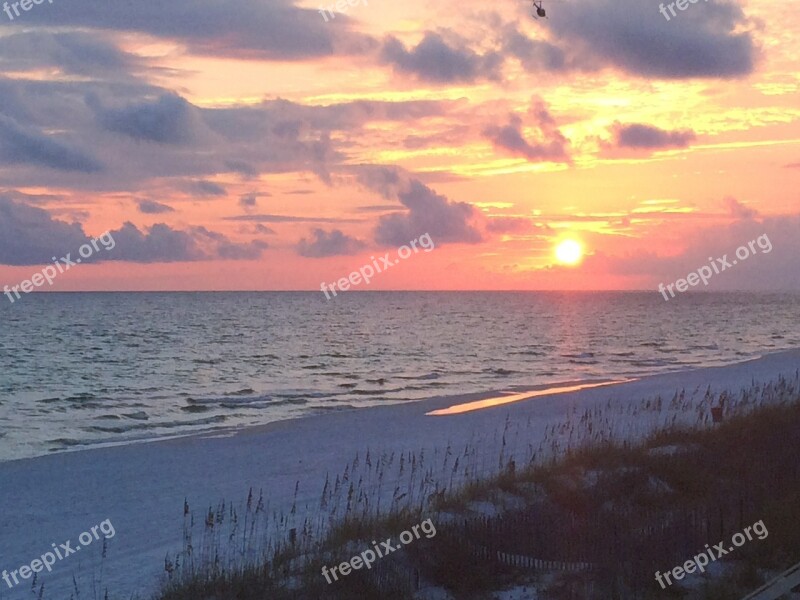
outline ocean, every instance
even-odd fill
[[[134,442],[198,432],[220,431],[324,412],[475,392],[520,392],[537,387],[614,379],[739,362],[781,349],[800,347],[800,295],[773,293],[687,293],[666,303],[657,291],[647,292],[368,292],[344,294],[328,302],[321,292],[166,293],[34,293],[13,304],[0,302],[0,461],[102,445]]]

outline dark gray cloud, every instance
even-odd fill
[[[45,134],[33,127],[21,125],[13,118],[0,114],[0,159],[8,163],[47,167],[63,171],[74,171],[84,173],[93,173],[103,170],[103,165],[88,154],[71,144],[57,140],[54,136]]]
[[[16,165],[23,159],[37,167],[44,162],[55,169],[4,169],[0,186],[14,188],[53,186],[98,191],[146,189],[149,181],[169,179],[184,180],[213,179],[225,173],[245,179],[268,173],[312,173],[330,184],[330,172],[346,161],[354,143],[371,122],[409,121],[444,114],[451,102],[348,102],[324,106],[310,106],[277,99],[256,105],[202,108],[164,89],[137,82],[117,83],[66,78],[58,81],[13,80],[0,78],[0,117],[6,117],[6,153]],[[190,193],[207,194],[207,190],[188,189]],[[40,144],[40,152],[34,153],[30,146]],[[89,172],[93,177],[79,176]]]
[[[202,226],[198,226],[191,229],[190,231],[196,241],[204,247],[205,251],[205,256],[209,257],[213,256],[221,259],[230,260],[253,260],[259,258],[267,247],[268,249],[268,244],[261,240],[255,240],[249,243],[234,243],[221,233],[214,232]]]
[[[146,214],[160,214],[170,212],[174,212],[173,208],[165,204],[146,199],[138,201],[138,208],[141,213]]]
[[[251,164],[244,161],[236,160],[228,160],[223,163],[226,171],[234,172],[246,178],[252,179],[258,175],[258,170]]]
[[[365,243],[344,233],[341,230],[335,229],[327,231],[317,228],[311,232],[312,238],[311,240],[304,238],[299,241],[295,249],[298,254],[305,257],[316,258],[321,258],[340,255],[351,255],[357,253],[366,247]]]
[[[155,224],[146,231],[140,230],[132,223],[126,222],[120,229],[110,231],[117,246],[102,258],[109,260],[146,263],[160,263],[190,261],[201,261],[218,259],[239,260],[250,260],[259,258],[267,247],[266,243],[258,240],[247,243],[237,243],[230,240],[225,236],[202,227],[193,227],[186,231],[175,230],[164,224]]]
[[[696,134],[690,130],[667,131],[653,126],[642,124],[622,124],[618,123],[613,126],[614,145],[619,148],[654,150],[670,148],[685,148],[696,139]]]
[[[4,72],[29,72],[33,70],[51,69],[55,68],[63,73],[115,79],[143,68],[145,63],[139,58],[120,50],[115,44],[99,32],[27,30],[0,36],[0,65]]]
[[[389,197],[394,196],[407,210],[402,213],[397,213],[381,216],[374,232],[375,240],[378,244],[400,246],[426,233],[430,234],[439,243],[479,243],[484,239],[474,223],[479,217],[478,211],[469,203],[452,201],[434,191],[418,179],[410,178],[400,171],[395,172],[398,183],[393,182],[390,168],[366,170],[361,180],[364,184]]]
[[[233,4],[209,0],[175,0],[165,3],[160,0],[141,0],[117,3],[112,11],[105,0],[73,0],[68,3],[55,2],[42,9],[25,13],[25,23],[58,27],[75,27],[98,30],[142,33],[167,40],[184,43],[192,53],[253,59],[297,60],[339,54],[364,53],[378,46],[371,38],[353,32],[349,26],[352,21],[344,17],[326,25],[316,9],[297,7],[287,0],[264,2],[257,0],[241,0]]]
[[[366,165],[356,169],[357,181],[366,188],[378,193],[385,199],[399,201],[402,206],[394,207],[398,212],[381,216],[374,231],[374,237],[377,244],[401,246],[427,232],[439,243],[479,243],[484,239],[475,223],[480,218],[479,211],[473,206],[464,202],[452,201],[434,191],[419,179],[401,168],[387,165]]]
[[[52,219],[48,212],[38,207],[31,206],[0,196],[0,264],[9,265],[32,265],[52,262],[53,255],[59,258],[66,252],[76,250],[88,240],[82,228],[78,223],[69,224],[63,221]]]
[[[523,121],[519,115],[513,114],[509,115],[508,124],[503,126],[490,125],[483,130],[483,135],[491,141],[495,147],[513,155],[525,158],[531,162],[539,162],[546,161],[567,163],[571,160],[567,149],[569,145],[568,141],[559,130],[554,120],[543,103],[536,99],[528,113],[529,121],[536,130],[535,134],[537,138],[534,142],[526,140],[522,133]]]
[[[256,260],[260,258],[265,250],[270,246],[262,240],[255,240],[247,244],[243,244],[230,242],[220,243],[217,248],[217,257],[224,260]]]
[[[527,72],[533,72],[545,71],[552,72],[563,72],[573,68],[569,61],[567,53],[561,48],[547,41],[531,39],[519,30],[515,24],[509,24],[504,29],[502,44],[504,53],[518,59]]]
[[[566,162],[568,157],[565,149],[566,139],[554,139],[540,143],[531,143],[524,138],[521,130],[522,126],[522,119],[516,115],[510,115],[508,124],[504,126],[490,126],[484,129],[483,134],[492,142],[495,147],[506,151],[515,156],[521,156],[532,162],[549,161]]]
[[[325,131],[350,130],[360,127],[368,123],[387,121],[392,122],[419,119],[446,114],[448,110],[454,103],[449,101],[416,100],[395,102],[359,100],[322,106],[311,106],[280,99],[265,102],[251,112],[251,116],[258,117],[263,124],[265,115],[269,133],[283,140],[295,140],[313,130]],[[214,113],[222,116],[227,114],[225,109],[216,109]],[[233,109],[241,114],[241,110]]]
[[[189,232],[175,230],[164,224],[155,224],[147,231],[143,231],[130,222],[126,222],[121,228],[112,232],[112,236],[116,244],[114,249],[108,251],[108,255],[102,257],[111,260],[116,260],[145,263],[166,262],[197,261],[210,258],[202,249],[194,237]]]
[[[729,2],[701,2],[690,5],[688,11],[680,12],[668,22],[659,12],[660,0],[587,0],[582,2],[564,3],[557,8],[558,18],[551,18],[547,25],[556,43],[581,56],[582,63],[621,68],[630,73],[647,77],[670,79],[701,78],[733,78],[745,76],[754,70],[758,52],[752,33],[752,27],[740,6]]]
[[[107,130],[123,134],[137,140],[155,142],[165,144],[186,144],[194,138],[194,130],[197,125],[193,107],[190,103],[177,95],[165,93],[153,100],[147,100],[130,104],[121,108],[103,108],[95,97],[89,96],[87,103],[94,110],[99,121]]]
[[[410,175],[401,168],[387,165],[366,165],[358,168],[357,173],[357,178],[359,183],[368,189],[378,192],[384,199],[391,200],[397,199],[399,192],[404,185],[407,185],[410,180]]]
[[[156,224],[147,230],[142,230],[127,221],[121,228],[108,232],[113,243],[103,244],[101,251],[92,256],[91,261],[122,261],[148,263],[211,260],[218,258],[242,260],[258,258],[266,247],[265,242],[236,243],[221,234],[210,231],[202,227],[195,227],[185,231],[176,230],[164,224]],[[11,265],[36,265],[50,263],[53,256],[60,258],[70,252],[74,257],[80,246],[92,240],[78,223],[71,224],[55,219],[45,210],[0,197],[0,264]]]
[[[389,37],[384,43],[381,53],[381,58],[385,63],[393,66],[397,71],[414,75],[424,81],[435,83],[473,82],[480,79],[498,80],[503,60],[501,53],[491,52],[480,55],[469,48],[462,42],[447,42],[439,33],[427,32],[417,47],[408,50],[401,41],[394,37]]]
[[[227,190],[222,186],[214,182],[203,180],[192,182],[186,186],[189,191],[196,196],[201,197],[221,197],[227,195]]]
[[[239,200],[239,205],[244,208],[247,209],[253,208],[257,206],[257,198],[256,194],[248,194],[243,196]]]
[[[276,235],[277,233],[276,231],[258,222],[254,227],[255,232],[257,233],[271,235]]]

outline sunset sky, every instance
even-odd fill
[[[741,3],[697,2],[667,21],[653,0],[544,0],[549,20],[534,20],[528,2],[363,0],[326,22],[317,3],[244,0],[55,0],[34,5],[11,20],[0,11],[0,285],[15,285],[102,232],[111,231],[117,246],[57,278],[52,290],[316,290],[427,232],[436,250],[416,255],[359,289],[656,289],[767,233],[773,247],[715,278],[706,289],[800,289],[800,19],[796,5],[786,0]],[[555,249],[564,239],[580,243],[585,255],[576,266],[557,261]]]

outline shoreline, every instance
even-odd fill
[[[668,398],[681,389],[700,395],[706,391],[738,390],[754,381],[769,382],[781,375],[794,377],[800,367],[800,349],[773,353],[730,365],[654,375],[620,384],[546,396],[449,416],[426,416],[427,412],[452,406],[453,396],[434,397],[427,400],[326,413],[249,427],[228,433],[211,432],[146,443],[117,445],[0,462],[0,489],[7,495],[5,515],[0,515],[0,569],[13,569],[41,555],[52,543],[74,538],[89,526],[108,518],[115,524],[116,536],[109,540],[104,582],[112,593],[128,596],[134,591],[145,597],[159,579],[165,554],[180,550],[184,500],[199,513],[223,500],[239,506],[250,488],[263,489],[271,511],[287,511],[295,502],[301,515],[315,512],[326,476],[335,477],[358,454],[369,450],[376,455],[425,451],[426,458],[443,453],[445,448],[471,446],[480,450],[476,465],[493,469],[504,428],[511,422],[516,430],[508,435],[514,451],[522,453],[529,443],[544,439],[548,429],[585,410],[620,409],[610,426],[614,435],[630,439],[662,426],[664,414],[625,415],[625,408],[657,395]],[[90,549],[86,554],[57,565],[52,573],[43,573],[39,580],[52,592],[70,589],[73,572],[85,590],[91,571],[100,569],[101,561]],[[0,588],[0,599],[28,597],[29,587],[11,590]],[[667,416],[691,424],[694,413],[667,412]],[[462,402],[483,400],[492,394],[476,393],[457,397]]]
[[[39,459],[54,456],[161,443],[196,438],[202,439],[232,437],[252,431],[260,431],[301,421],[317,419],[326,419],[337,414],[352,414],[357,412],[411,405],[422,407],[429,406],[424,413],[430,416],[454,416],[445,410],[463,408],[460,412],[471,412],[475,410],[484,410],[507,404],[522,403],[539,398],[571,393],[595,387],[607,387],[614,388],[638,381],[651,381],[664,377],[672,377],[699,372],[710,372],[715,370],[732,368],[778,355],[800,352],[800,348],[773,351],[724,365],[693,367],[660,373],[650,373],[638,376],[607,376],[547,383],[529,386],[512,385],[485,391],[432,396],[427,398],[398,401],[389,399],[369,406],[340,405],[328,408],[318,408],[317,412],[289,417],[252,425],[224,425],[211,429],[204,429],[144,438],[132,438],[75,444],[68,447],[32,455],[0,460],[0,466],[9,463]],[[497,399],[495,404],[481,405]],[[506,396],[513,396],[517,400],[510,400]],[[474,404],[477,408],[466,408]]]

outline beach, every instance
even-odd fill
[[[3,1],[4,29],[0,44],[0,600],[633,600],[742,598],[800,560],[800,268],[800,130],[798,9],[784,0],[676,1],[683,18],[663,0],[534,0],[493,4],[325,0],[320,6],[291,0]],[[735,546],[699,574],[683,568],[704,546],[724,539]],[[758,522],[770,536],[734,542]]]
[[[111,520],[116,534],[106,541],[107,557],[102,559],[99,541],[65,558],[38,578],[52,597],[69,597],[74,575],[81,589],[91,589],[93,579],[122,597],[150,595],[163,575],[164,557],[181,549],[184,502],[200,513],[223,500],[242,506],[250,489],[262,490],[270,511],[289,513],[294,505],[298,516],[316,513],[325,480],[343,472],[357,455],[364,458],[424,452],[434,466],[452,448],[469,447],[480,451],[473,460],[475,476],[487,476],[497,471],[497,455],[522,462],[543,439],[555,440],[550,431],[592,410],[601,416],[594,436],[633,440],[656,428],[675,424],[698,425],[697,407],[707,393],[732,392],[784,378],[795,380],[800,363],[800,350],[791,350],[732,365],[647,376],[633,381],[547,395],[532,398],[461,413],[435,416],[427,413],[489,398],[494,394],[471,394],[434,398],[410,403],[331,412],[249,428],[126,445],[90,449],[0,463],[0,493],[4,509],[0,529],[0,569],[13,570],[39,557],[56,543],[72,539],[103,520]],[[16,587],[0,586],[0,598],[22,598],[30,595],[30,580]],[[393,490],[409,484],[402,477],[386,478],[381,493],[390,501]],[[680,402],[669,403],[683,391]]]

